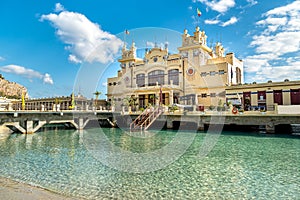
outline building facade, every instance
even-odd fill
[[[178,49],[178,53],[174,54],[170,54],[166,45],[165,48],[156,47],[145,51],[144,58],[137,58],[136,53],[136,48],[134,42],[128,50],[125,44],[122,51],[122,58],[119,60],[121,68],[118,72],[117,77],[108,78],[107,96],[108,100],[111,104],[115,105],[118,111],[124,103],[123,100],[129,97],[134,97],[137,101],[138,106],[144,108],[150,104],[155,105],[161,103],[165,105],[179,104],[188,105],[201,105],[205,106],[216,105],[226,101],[225,90],[226,86],[242,84],[244,80],[243,73],[243,62],[235,57],[234,53],[230,53],[224,54],[224,48],[219,42],[213,48],[207,47],[207,37],[204,31],[202,31],[197,26],[195,32],[190,36],[186,29],[182,35],[182,44]]]
[[[85,111],[90,110],[102,110],[107,109],[107,102],[104,100],[97,99],[99,100],[88,99],[85,97],[81,95],[73,95],[75,96],[69,95],[71,96],[52,97],[48,98],[29,99],[25,99],[24,106],[24,110],[48,111],[74,110],[81,110]],[[23,101],[19,100],[18,101],[14,101],[12,106],[13,110],[22,110],[22,102]]]
[[[237,105],[238,106],[242,106],[245,111],[256,110],[265,110],[272,111],[275,109],[275,105],[300,105],[300,81],[290,81],[286,79],[285,81],[281,82],[274,82],[270,81],[266,83],[256,83],[239,85],[231,86],[226,87],[226,97],[227,101]]]

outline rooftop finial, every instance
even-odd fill
[[[186,29],[184,29],[184,34],[187,34],[188,32],[188,30]]]

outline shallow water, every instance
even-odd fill
[[[0,140],[0,176],[42,187],[69,196],[90,199],[103,199],[107,198],[128,199],[239,199],[300,199],[300,139],[296,137],[265,136],[252,133],[223,132],[216,140],[216,144],[204,158],[199,156],[200,148],[207,137],[206,133],[198,133],[182,132],[180,138],[181,144],[177,142],[175,148],[163,155],[156,154],[161,164],[168,158],[172,158],[174,162],[167,163],[159,168],[155,160],[138,164],[134,161],[126,163],[117,163],[113,166],[103,162],[104,156],[108,161],[117,151],[111,148],[111,152],[103,151],[112,147],[104,143],[100,133],[100,129],[91,129],[83,132],[65,130],[40,132],[32,135],[15,135]],[[160,150],[176,141],[178,133],[174,131],[167,131],[151,132],[145,135],[130,135],[119,129],[102,129],[106,138],[117,148],[141,157]],[[135,164],[147,168],[150,162],[156,171],[149,170],[145,172],[132,170],[136,173],[117,170],[121,169],[139,169]],[[192,142],[187,149],[183,148],[183,143],[188,144],[190,137]]]

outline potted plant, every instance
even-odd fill
[[[168,107],[170,108],[168,109],[170,113],[174,113],[177,109],[178,111],[178,107],[176,105],[172,105]]]
[[[215,107],[214,105],[210,105],[209,108],[210,111],[212,111],[216,108]]]
[[[238,109],[239,114],[243,114],[244,113],[244,109],[240,108],[241,109]]]

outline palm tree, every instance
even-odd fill
[[[130,110],[135,111],[136,111],[136,106],[138,105],[137,98],[134,96],[128,96],[124,98],[123,101],[123,105],[127,106],[129,108],[130,106]]]
[[[98,105],[98,98],[100,94],[101,96],[101,92],[97,91],[94,93],[93,93],[95,96],[95,105],[96,109]]]

